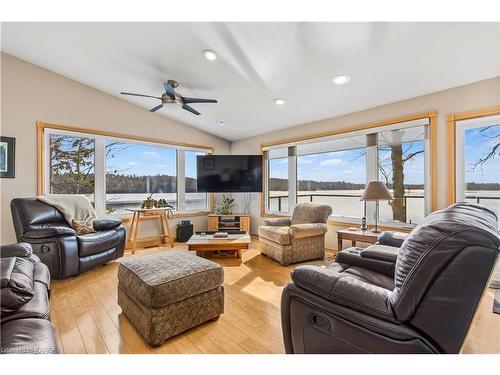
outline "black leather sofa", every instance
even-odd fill
[[[0,332],[0,354],[45,354],[58,352],[55,336],[55,332],[50,321],[49,303],[50,281],[50,275],[48,269],[32,251],[31,246],[26,243],[0,246],[1,291]]]
[[[18,242],[26,242],[32,245],[34,253],[39,256],[42,262],[47,265],[53,278],[62,279],[77,275],[92,268],[123,256],[126,234],[120,220],[110,219],[98,219],[93,222],[95,233],[76,235],[74,230],[69,226],[61,212],[52,206],[46,204],[34,198],[16,198],[11,201],[11,209],[14,226]]]
[[[458,203],[446,209],[432,213],[406,237],[400,248],[379,244],[366,251],[343,251],[337,256],[336,261],[325,268],[307,265],[297,267],[292,273],[292,282],[283,290],[281,308],[284,340],[286,353],[459,353],[498,256],[500,241],[495,212],[481,206],[467,203]]]

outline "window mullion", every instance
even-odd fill
[[[297,165],[296,146],[292,146],[288,148],[288,182],[289,196],[288,201],[289,213],[291,214],[298,201],[297,196]]]
[[[95,202],[95,206],[96,212],[99,217],[105,216],[106,212],[106,181],[105,152],[105,142],[104,138],[94,138],[95,155],[94,176]]]
[[[186,211],[186,199],[185,190],[186,192],[185,183],[185,151],[182,149],[178,149],[177,152],[177,211]]]
[[[377,146],[371,146],[366,148],[366,185],[371,181],[378,181],[378,150]],[[375,224],[376,208],[376,203],[372,201],[366,201],[366,214],[367,224]]]

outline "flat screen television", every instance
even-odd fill
[[[245,192],[262,192],[262,156],[258,155],[199,155],[197,158],[197,188],[198,192],[226,193]]]

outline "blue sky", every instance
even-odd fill
[[[473,182],[482,183],[493,182],[500,183],[500,158],[498,153],[496,157],[489,160],[482,167],[477,167],[473,172],[472,167],[472,163],[485,156],[488,152],[492,150],[494,143],[499,141],[499,138],[488,138],[500,134],[500,124],[483,133],[480,132],[482,128],[472,129],[465,130],[465,178],[466,182]]]
[[[163,174],[172,175],[176,175],[176,149],[131,143],[123,143],[115,146],[117,152],[111,152],[108,156],[106,163],[106,169],[109,173],[115,170],[120,174],[151,175]]]
[[[120,174],[151,175],[163,174],[172,175],[176,175],[176,150],[171,148],[131,143],[121,143],[113,147],[115,151],[110,153],[106,162],[106,171],[111,172],[116,171]],[[193,151],[185,151],[185,173],[186,177],[196,178],[196,156],[203,154]]]

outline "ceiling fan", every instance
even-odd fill
[[[166,104],[171,103],[176,103],[180,105],[183,109],[188,111],[196,115],[202,114],[193,108],[188,104],[197,103],[217,103],[217,100],[211,99],[196,98],[184,97],[173,90],[179,86],[178,82],[174,80],[169,80],[163,84],[165,91],[161,96],[153,96],[141,94],[125,92],[121,92],[122,95],[127,95],[159,99],[161,100],[161,104],[151,109],[150,112],[155,112],[160,109]]]

